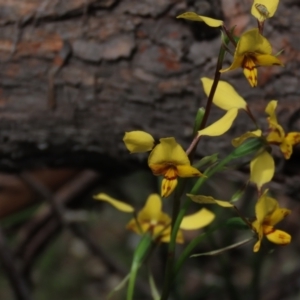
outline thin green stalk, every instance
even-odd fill
[[[126,299],[129,300],[133,300],[135,283],[136,282],[136,278],[138,271],[144,260],[147,255],[148,252],[151,247],[152,240],[151,236],[146,234],[142,238],[140,242],[135,251],[132,263],[130,272],[130,276],[127,291],[127,295]]]
[[[176,242],[177,233],[179,228],[178,227],[176,231],[175,222],[177,220],[180,209],[180,199],[182,194],[184,190],[186,180],[185,179],[181,180],[180,179],[178,186],[175,191],[174,196],[172,213],[171,236],[171,240],[168,247],[168,254],[166,266],[165,271],[164,281],[162,293],[161,300],[167,300],[170,292],[171,284],[173,280],[172,278],[173,276],[173,266],[175,258]],[[174,239],[173,243],[172,239]]]
[[[186,198],[184,205],[178,214],[174,224],[172,226],[171,241],[170,239],[169,247],[168,258],[166,267],[165,278],[161,300],[167,300],[170,292],[170,287],[172,283],[175,278],[173,265],[174,261],[174,252],[176,244],[176,236],[183,218],[191,202],[190,198]],[[202,177],[198,179],[196,183],[192,189],[190,193],[195,194],[204,182],[211,176],[220,169],[232,159],[230,155],[222,160],[218,165],[211,169],[207,172],[206,177]]]
[[[222,28],[224,31],[226,35],[229,40],[233,45],[235,48],[237,45],[237,43],[233,35],[233,31],[234,27],[230,32],[226,27],[226,26],[223,25]]]

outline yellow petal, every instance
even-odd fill
[[[155,141],[151,135],[143,131],[133,131],[129,132],[126,132],[124,137],[123,140],[127,149],[131,152],[129,153],[146,152],[152,150]]]
[[[204,135],[209,136],[219,136],[227,132],[230,128],[238,113],[238,109],[237,108],[233,108],[229,110],[228,110],[225,115],[215,122],[202,130],[198,131],[198,136]]]
[[[285,133],[283,129],[280,125],[276,123],[271,123],[269,120],[269,127],[271,131],[269,133],[266,138],[266,139],[269,143],[280,144],[284,142],[285,138]]]
[[[266,54],[255,54],[255,56],[256,62],[255,60],[256,65],[263,66],[269,66],[276,65],[283,66],[282,62],[275,56],[274,55]]]
[[[269,116],[269,121],[272,123],[276,123],[278,124],[276,115],[276,111],[275,113],[277,106],[277,100],[274,100],[270,101],[266,107],[265,111]]]
[[[199,177],[204,175],[197,169],[191,166],[187,165],[179,165],[177,166],[178,176],[181,177]]]
[[[177,178],[169,179],[165,178],[162,180],[161,191],[161,196],[163,197],[167,197],[173,192],[177,185]]]
[[[281,208],[277,207],[269,216],[265,217],[264,222],[264,224],[269,224],[267,225],[273,226],[280,222],[283,219],[292,212],[291,211],[291,210],[285,208]]]
[[[254,182],[257,185],[258,189],[262,189],[260,188],[266,183],[272,180],[275,170],[275,166],[273,157],[266,151],[264,151],[258,155],[253,159],[252,160],[250,164],[250,181]]]
[[[232,108],[246,109],[247,105],[245,101],[236,91],[230,84],[224,81],[219,81],[213,100],[213,103],[220,108],[228,111]],[[207,97],[209,95],[213,82],[213,80],[206,77],[201,78],[201,79],[203,86],[204,91]]]
[[[256,229],[257,228],[261,227],[267,216],[272,214],[279,206],[278,202],[273,198],[267,196],[268,189],[266,189],[262,195],[260,197],[257,202],[255,206],[255,210],[257,225]],[[253,222],[253,226],[255,223],[256,222]]]
[[[233,206],[230,202],[221,200],[217,200],[210,196],[197,195],[187,194],[188,197],[192,199],[191,200],[197,203],[204,204],[216,204],[218,205],[226,208],[233,207]]]
[[[181,229],[186,230],[191,230],[198,229],[204,227],[208,225],[214,220],[215,216],[215,214],[205,208],[204,208],[191,215],[184,217],[180,226]]]
[[[285,158],[285,159],[289,159],[291,157],[293,150],[292,144],[288,143],[284,140],[280,145],[280,149],[283,154]]]
[[[169,225],[168,228],[164,230],[161,234],[158,239],[159,242],[169,243],[170,242],[171,234],[171,228]],[[181,230],[179,229],[177,233],[176,239],[176,243],[178,243],[182,244],[184,241],[183,234]],[[155,233],[159,233],[159,229],[162,229],[158,227],[159,228],[155,229]]]
[[[291,132],[290,134],[289,132],[280,145],[280,148],[285,158],[285,159],[289,159],[291,155],[293,150],[293,146],[299,143],[300,143],[300,133],[298,132]]]
[[[178,230],[178,231],[176,239],[176,243],[178,243],[182,244],[184,241],[183,235],[181,230]]]
[[[249,83],[250,83],[251,87],[253,87],[257,86],[257,68],[255,63],[253,59],[250,57],[245,56],[244,62],[243,65],[243,72]]]
[[[134,210],[134,208],[130,205],[121,201],[115,199],[104,193],[100,193],[100,194],[93,196],[94,199],[108,202],[109,203],[115,207],[117,209],[124,212],[129,213],[133,212]]]
[[[206,23],[208,26],[213,27],[218,27],[223,25],[223,21],[221,20],[211,18],[203,16],[201,16],[193,12],[186,12],[176,17],[177,18],[181,18],[193,21],[198,21]]]
[[[286,139],[285,137],[286,143],[292,144],[291,145],[293,146],[299,143],[300,143],[300,132],[291,132],[287,134]]]
[[[272,232],[266,235],[267,239],[271,242],[280,245],[286,245],[290,243],[291,241],[291,236],[287,233],[283,231],[277,229]]]
[[[138,220],[142,222],[145,220],[152,220],[157,221],[159,218],[161,214],[162,206],[162,201],[159,195],[157,194],[151,194],[147,199],[147,200],[144,206],[140,211],[138,214]]]
[[[272,17],[275,13],[277,9],[279,1],[280,0],[254,0],[251,10],[251,14],[261,22],[268,18]]]
[[[222,73],[232,70],[234,70],[242,66],[244,60],[244,56],[242,55],[238,56],[236,52],[235,53],[232,64],[228,68],[222,69],[221,68],[220,73]]]
[[[138,224],[136,219],[134,218],[133,218],[127,223],[126,228],[126,229],[130,230],[140,235],[148,231],[149,227],[149,223],[146,223]]]
[[[175,138],[171,137],[167,138],[162,138],[160,139],[160,143],[156,146],[150,154],[148,160],[148,164],[151,169],[151,165],[160,165],[158,164],[165,165],[171,164],[174,165],[190,165],[190,163],[189,159],[187,155],[181,146],[176,142]]]
[[[236,56],[243,56],[247,54],[253,55],[256,54],[271,54],[272,52],[272,47],[270,43],[265,37],[260,34],[258,28],[254,28],[247,31],[242,35],[237,45],[237,47],[235,53]]]
[[[239,137],[236,138],[232,140],[232,144],[235,148],[236,147],[240,146],[243,142],[249,138],[257,138],[261,137],[262,133],[263,132],[259,129],[254,131],[244,133],[244,134]]]
[[[258,240],[254,246],[253,248],[253,252],[258,252],[260,248],[261,244],[261,240]]]

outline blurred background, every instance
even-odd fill
[[[93,201],[92,196],[103,191],[140,209],[150,193],[158,192],[158,180],[149,172],[144,155],[129,155],[122,142],[123,132],[138,129],[148,131],[157,138],[172,136],[185,147],[191,141],[194,116],[198,108],[205,105],[206,99],[199,80],[202,76],[213,77],[220,41],[220,29],[210,28],[201,23],[176,20],[176,16],[187,11],[225,20],[228,28],[237,25],[235,33],[238,35],[257,24],[250,12],[252,0],[21,0],[0,0],[0,261],[0,299],[44,300],[57,299],[89,300],[104,299],[109,293],[128,273],[133,252],[138,242],[138,237],[124,229],[129,218],[108,205]],[[277,173],[269,188],[282,206],[292,209],[292,213],[280,226],[293,235],[292,244],[286,247],[277,247],[265,243],[259,254],[253,254],[251,243],[219,256],[193,258],[188,261],[178,279],[172,299],[261,299],[265,300],[300,299],[299,229],[300,147],[296,147],[289,162],[276,153]],[[240,70],[224,74],[222,79],[230,82],[248,102],[258,121],[266,125],[264,110],[268,101],[277,98],[279,119],[288,131],[300,131],[299,73],[300,67],[300,4],[298,0],[285,0],[280,2],[276,16],[265,23],[265,34],[272,44],[274,54],[284,49],[281,57],[285,67],[259,68],[258,88],[251,88]],[[206,184],[202,193],[226,200],[249,179],[247,167],[226,170],[226,178],[220,174]],[[216,139],[202,139],[197,154],[197,159],[218,152],[222,158],[232,150],[230,140],[244,131],[254,129],[241,113],[228,135]],[[249,232],[226,229],[195,249],[195,253],[206,252],[242,240]],[[163,244],[156,252],[151,263],[156,284],[160,287],[166,248]],[[255,191],[249,186],[244,196],[237,204],[246,216],[254,217]],[[136,300],[151,300],[146,273],[142,271],[137,286]],[[224,113],[214,106],[209,124]],[[125,299],[124,291],[118,291],[110,299]],[[198,235],[197,231],[184,235],[187,242]],[[165,211],[170,212],[170,203],[164,201]],[[227,218],[235,214],[226,211],[222,217]],[[229,65],[231,57],[227,56],[225,63]],[[196,204],[190,210],[200,209]]]

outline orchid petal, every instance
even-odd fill
[[[264,224],[267,224],[273,226],[280,222],[282,220],[288,215],[291,213],[291,210],[285,208],[281,208],[277,207],[273,212],[264,219]]]
[[[258,155],[253,159],[252,160],[250,164],[250,181],[254,182],[257,185],[258,189],[262,189],[260,188],[266,183],[272,180],[275,170],[275,165],[273,157],[266,151],[264,151]]]
[[[247,105],[246,101],[242,98],[230,84],[224,81],[219,81],[215,94],[214,93],[213,103],[217,106],[227,111],[231,109],[232,108],[246,109]],[[213,80],[206,77],[201,78],[201,79],[203,86],[204,91],[207,97],[210,93],[213,82]]]
[[[257,138],[261,137],[262,133],[263,132],[259,129],[254,131],[244,133],[244,134],[239,137],[236,138],[232,140],[232,144],[235,148],[236,147],[240,146],[243,142],[249,138]]]
[[[134,208],[130,205],[126,203],[115,199],[104,193],[100,193],[100,194],[93,196],[94,199],[102,201],[105,201],[109,203],[117,209],[124,212],[129,213],[134,212]]]
[[[148,159],[148,163],[150,167],[150,169],[152,164],[159,164],[166,165],[166,162],[168,162],[175,165],[190,165],[190,163],[189,159],[187,155],[181,146],[176,142],[175,138],[171,137],[167,138],[161,138],[160,140],[160,144],[157,145],[150,154]]]
[[[177,178],[175,178],[169,179],[165,178],[162,180],[161,191],[161,196],[163,197],[167,197],[173,192],[176,187],[178,182]]]
[[[222,20],[214,19],[209,17],[201,16],[193,12],[186,12],[176,17],[177,19],[181,18],[193,21],[198,21],[206,23],[208,26],[213,27],[219,27],[223,25],[223,21]]]
[[[276,115],[276,111],[275,113],[277,106],[277,100],[273,100],[271,101],[270,101],[266,107],[265,111],[269,116],[269,120],[270,122],[278,124]]]
[[[214,220],[215,216],[215,214],[205,208],[204,208],[191,215],[184,217],[181,223],[180,228],[184,230],[191,230],[198,229],[204,227],[208,225]]]
[[[290,243],[291,241],[291,235],[283,231],[275,229],[274,231],[266,235],[267,239],[271,242],[280,245],[286,245]]]
[[[254,0],[251,10],[251,14],[257,19],[262,22],[263,21],[267,18],[268,18],[272,17],[275,13],[277,9],[279,1],[280,0]]]
[[[270,43],[265,37],[260,34],[258,28],[254,28],[249,30],[242,34],[242,35],[238,43],[236,50],[235,55],[239,56],[244,55],[248,53],[253,55],[258,54],[271,54],[272,52],[272,47]]]
[[[266,189],[262,195],[259,198],[255,206],[255,212],[258,224],[258,226],[261,226],[267,216],[272,214],[279,206],[277,201],[274,198],[267,196],[268,189]]]
[[[275,56],[274,55],[266,54],[256,54],[255,57],[256,61],[256,65],[263,66],[269,66],[276,65],[283,66],[282,62]]]
[[[214,123],[210,125],[202,130],[198,131],[198,136],[219,136],[227,132],[230,128],[238,113],[238,109],[236,108],[232,108],[226,112],[226,114]]]
[[[127,149],[132,153],[145,152],[152,150],[154,146],[154,141],[153,137],[149,134],[143,131],[132,131],[130,132],[126,132],[124,137],[123,140]]]
[[[210,196],[197,195],[187,194],[188,197],[193,201],[197,203],[204,204],[216,204],[220,206],[225,208],[234,207],[234,205],[227,201],[219,200],[217,200]]]
[[[178,176],[181,177],[196,177],[203,176],[203,174],[197,169],[189,165],[178,165],[177,168]]]
[[[138,215],[138,219],[151,220],[158,220],[161,214],[162,208],[162,201],[159,195],[157,194],[150,194],[143,208],[139,211]]]

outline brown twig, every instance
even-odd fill
[[[63,205],[70,201],[70,199],[74,198],[79,192],[83,190],[83,186],[86,187],[87,181],[87,177],[85,180],[85,185],[83,181],[84,175],[90,178],[90,181],[94,176],[98,177],[95,172],[89,171],[85,171],[69,184],[56,194],[54,194],[45,186],[35,178],[27,173],[22,173],[20,176],[35,192],[49,203],[52,209],[52,213],[57,218],[49,220],[46,224],[48,230],[48,234],[52,235],[53,231],[57,230],[57,226],[61,225],[71,231],[71,233],[83,242],[91,254],[101,259],[101,260],[111,272],[116,272],[122,276],[126,276],[127,272],[125,268],[121,266],[111,257],[104,251],[102,247],[98,245],[83,226],[75,222],[69,222],[65,216],[67,212]],[[24,265],[24,271],[29,270],[32,260],[35,256],[36,251],[43,247],[47,241],[47,234],[46,238],[39,234],[34,242],[36,242],[35,247],[30,248],[26,258],[28,259],[27,264]],[[149,295],[149,289],[142,281],[138,281],[136,286],[144,293]],[[42,229],[38,232],[44,232]]]
[[[10,250],[7,245],[4,234],[3,233],[1,227],[0,229],[0,257],[3,268],[7,274],[7,275],[9,279],[16,297],[16,299],[21,300],[32,300],[29,289],[24,279],[21,275],[15,264],[15,260]]]

